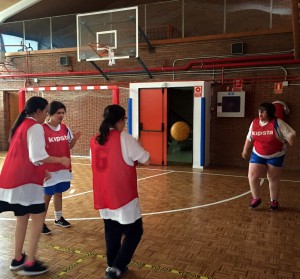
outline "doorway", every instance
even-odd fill
[[[5,131],[4,132],[5,138],[4,143],[5,141],[5,147],[4,145],[5,150],[8,149],[8,142],[9,132],[19,114],[19,106],[18,91],[4,91],[4,127]]]
[[[140,140],[141,143],[150,154],[150,164],[158,165],[177,164],[192,164],[192,168],[198,168],[202,169],[210,164],[210,114],[211,92],[211,83],[202,81],[189,81],[177,82],[173,82],[160,82],[130,83],[130,96],[128,102],[128,109],[130,112],[129,123],[130,121],[130,132],[135,138]],[[188,126],[188,135],[185,139],[174,140],[174,133],[170,131],[176,122],[184,122],[184,126]],[[176,129],[182,131],[181,129]]]
[[[191,165],[193,161],[193,137],[192,133],[193,125],[193,100],[194,96],[193,94],[194,90],[193,87],[182,87],[178,88],[168,88],[168,101],[167,99],[168,106],[168,110],[167,117],[168,125],[167,129],[168,133],[167,154],[167,161],[168,165],[184,164]],[[190,132],[186,133],[183,138],[179,139],[175,137],[172,137],[171,128],[173,132],[178,123],[186,123],[188,128]]]
[[[12,127],[19,114],[19,101],[18,92],[6,92],[8,100],[8,123],[9,129]]]

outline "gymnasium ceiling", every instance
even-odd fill
[[[120,8],[153,3],[170,1],[168,0],[92,0],[0,0],[0,23],[7,22],[11,22],[32,19],[54,16],[89,12]],[[294,46],[295,58],[300,58],[300,5],[300,0],[290,0],[291,2],[293,14],[293,24]]]
[[[144,0],[140,1],[136,0],[0,0],[0,24],[1,22],[1,14],[5,14],[6,17],[11,11],[11,15],[6,18],[3,22],[9,22],[48,17],[62,15],[81,13],[126,7],[152,3],[163,2],[170,1],[168,0]],[[16,8],[20,7],[19,12]],[[24,7],[22,10],[22,6]]]

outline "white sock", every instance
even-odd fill
[[[114,267],[113,267],[110,269],[115,271],[117,276],[120,276],[121,272],[118,268]]]
[[[60,219],[62,216],[62,211],[54,211],[55,219],[56,221],[60,220]]]
[[[106,272],[113,271],[115,272],[117,276],[120,276],[121,275],[121,271],[117,268],[115,267],[109,267],[109,265],[106,269]]]

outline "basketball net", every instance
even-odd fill
[[[108,57],[109,62],[108,63],[109,66],[114,66],[112,65],[116,64],[114,56],[114,52],[112,48],[108,45],[106,45],[99,43],[94,43],[96,44],[91,44],[89,45],[93,50],[99,57]]]
[[[108,53],[109,61],[108,65],[111,66],[115,64],[116,64],[115,61],[114,56],[114,52],[109,46],[108,49]]]

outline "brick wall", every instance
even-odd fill
[[[42,96],[47,99],[49,103],[54,100],[64,103],[67,109],[66,115],[63,122],[70,128],[72,132],[80,131],[82,135],[72,150],[72,155],[89,156],[89,141],[92,136],[98,132],[101,121],[104,108],[112,103],[112,95],[111,90],[91,90],[87,91],[76,92],[72,91],[64,92],[60,91],[56,92],[45,92]],[[120,105],[127,109],[128,94],[128,90],[120,90]],[[27,93],[25,97],[29,98],[35,94],[31,93]]]
[[[274,95],[273,88],[277,76],[284,76],[285,72],[294,77],[300,74],[300,70],[288,64],[285,68],[277,67],[266,67],[253,71],[249,68],[228,71],[222,74],[220,69],[207,73],[201,69],[170,73],[154,73],[152,79],[146,74],[109,75],[110,80],[106,81],[101,75],[92,76],[78,76],[74,78],[62,77],[38,77],[39,86],[48,85],[69,85],[84,84],[119,85],[125,88],[131,82],[198,80],[209,80],[214,81],[212,88],[211,127],[211,163],[215,165],[236,166],[247,166],[248,162],[241,158],[241,153],[250,123],[257,114],[258,105],[262,102],[280,100],[286,102],[292,113],[286,117],[286,121],[300,134],[298,120],[300,116],[300,95],[298,91],[300,87],[296,85],[297,79],[290,81],[291,86],[285,87],[282,95]],[[178,39],[171,41],[154,43],[156,53],[149,53],[146,45],[140,45],[140,56],[147,67],[152,68],[177,67],[187,65],[190,59],[180,60],[186,58],[200,59],[202,57],[229,56],[231,53],[231,43],[244,41],[245,54],[268,54],[293,50],[293,40],[292,33],[284,33],[259,35],[255,36],[243,36],[232,38],[224,37],[202,38],[185,41]],[[65,103],[67,107],[66,122],[73,131],[80,130],[83,134],[72,152],[77,155],[88,155],[89,149],[89,140],[92,134],[98,131],[99,125],[102,117],[103,107],[110,103],[111,96],[109,92],[91,92],[53,92],[43,94],[50,101],[56,99]],[[29,63],[26,64],[25,56],[19,53],[12,57],[13,67],[21,72],[39,73],[64,72],[72,75],[72,71],[97,71],[89,62],[77,62],[75,49],[62,52],[56,50],[52,52],[32,52],[27,58]],[[218,91],[225,91],[227,86],[232,87],[228,80],[238,78],[248,79],[243,85],[246,92],[246,114],[244,118],[216,118],[216,95]],[[135,58],[130,60],[116,60],[117,64],[111,68],[107,65],[107,61],[96,63],[104,70],[126,69],[130,70],[141,69],[141,66]],[[288,151],[286,162],[286,169],[300,169],[300,149],[299,140],[297,140],[294,147]],[[34,85],[33,79],[26,80],[19,77],[19,80],[0,79],[0,90],[24,87],[25,82],[29,85]],[[5,129],[5,109],[3,97],[4,93],[0,93],[0,128]],[[59,66],[59,56],[70,56],[71,66]],[[127,107],[128,90],[123,89],[121,93],[122,106]],[[6,145],[4,144],[6,135],[1,133],[0,140],[0,149],[5,151]],[[269,80],[249,79],[262,76],[274,76],[274,80]],[[223,84],[222,79],[226,80]]]

